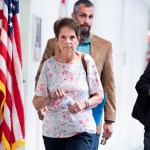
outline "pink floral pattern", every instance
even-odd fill
[[[88,99],[90,95],[96,92],[102,91],[103,90],[97,70],[94,61],[91,57],[90,55],[85,55],[84,59],[85,59],[86,64],[87,68],[87,76],[83,66],[81,60],[77,61],[76,62],[71,64],[69,63],[61,63],[55,60],[53,57],[49,59],[44,63],[39,80],[37,86],[35,95],[40,96],[48,96],[47,89],[51,92],[55,92],[53,91],[58,88],[62,88],[65,92],[67,96],[64,97],[60,99],[58,99],[54,102],[48,104],[48,111],[45,116],[43,122],[43,128],[42,126],[44,136],[58,138],[70,137],[76,134],[83,132],[95,133],[96,131],[96,126],[92,115],[92,111],[91,109],[85,110],[74,115],[69,113],[66,106],[65,105],[65,101],[66,103],[68,97],[72,99],[74,101],[83,101]]]

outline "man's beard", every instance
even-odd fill
[[[87,37],[89,36],[91,27],[88,25],[81,25],[80,28],[81,26],[80,36]],[[85,27],[85,28],[84,29],[84,27]]]

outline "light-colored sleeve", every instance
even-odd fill
[[[89,87],[90,95],[98,92],[103,91],[103,89],[100,79],[95,63],[92,57],[91,56],[86,54],[85,57],[84,57],[87,69],[87,79]]]
[[[35,79],[35,90],[36,88],[37,84],[42,68],[45,61],[53,56],[58,54],[59,50],[59,48],[57,44],[56,45],[56,40],[54,37],[53,39],[49,39],[47,42],[47,43],[44,53],[42,57],[42,59],[39,66]]]
[[[112,50],[112,46],[110,43],[107,50],[106,58],[105,56],[105,61],[103,67],[102,73],[101,80],[102,81],[104,90],[106,94],[107,100],[106,98],[106,102],[104,106],[104,118],[105,122],[106,120],[110,121],[115,122],[116,118],[116,104],[115,87],[115,83],[113,69],[113,63]]]
[[[46,84],[48,83],[47,80],[48,79],[47,76],[47,62],[48,64],[47,60],[45,63],[44,61],[44,64],[42,68],[41,73],[39,77],[39,79],[37,83],[36,92],[35,90],[35,95],[40,96],[47,96],[48,95],[47,90],[48,85]]]

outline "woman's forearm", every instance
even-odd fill
[[[38,110],[44,108],[48,103],[48,99],[49,101],[48,97],[40,96],[34,96],[33,101],[32,100],[34,107]]]
[[[89,107],[93,107],[92,108],[97,106],[97,105],[101,103],[104,97],[104,95],[103,91],[99,92],[98,92],[94,94],[92,94],[92,97],[87,100],[89,103]]]

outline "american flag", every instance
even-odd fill
[[[61,0],[60,7],[59,6],[59,11],[58,18],[65,17],[66,17],[67,13],[66,2],[66,0]]]
[[[61,0],[61,3],[65,4],[65,0]]]
[[[0,24],[1,28],[0,37],[0,150],[16,150],[16,149],[25,145],[25,142],[24,137],[25,139],[24,119],[23,96],[22,62],[22,56],[20,38],[20,31],[18,19],[19,11],[19,0],[0,0],[0,20],[1,18]]]

